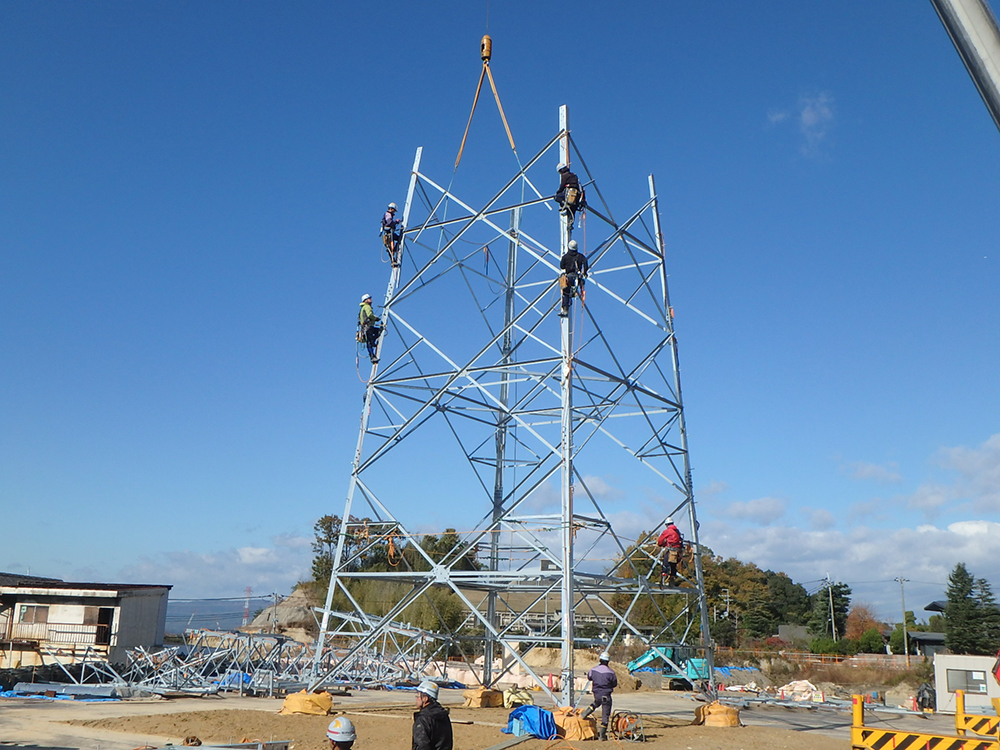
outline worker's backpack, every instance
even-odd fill
[[[580,197],[580,190],[575,187],[567,187],[565,193],[564,202],[567,207],[576,207]]]

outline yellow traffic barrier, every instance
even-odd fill
[[[996,736],[1000,740],[1000,716],[979,715],[965,713],[965,694],[963,690],[956,690],[956,708],[955,719],[956,733],[963,736],[968,732],[979,735]]]
[[[921,732],[911,732],[892,729],[880,729],[865,727],[864,722],[864,704],[862,696],[854,694],[852,708],[852,727],[851,732],[852,750],[957,750],[1000,750],[1000,742],[995,738],[986,738],[929,734]]]

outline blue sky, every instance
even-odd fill
[[[424,146],[426,172],[448,180],[479,74],[478,43],[486,28],[486,3],[106,3],[0,3],[0,504],[3,518],[0,569],[63,577],[174,583],[177,597],[240,596],[245,588],[283,593],[307,573],[312,521],[342,507],[361,403],[352,332],[358,296],[385,284],[375,227],[386,200],[402,200],[415,147]],[[557,131],[556,107],[568,103],[575,137],[610,201],[626,210],[640,202],[651,171],[660,191],[703,541],[715,550],[813,581],[831,573],[890,618],[899,606],[895,575],[908,576],[908,606],[942,597],[947,573],[959,560],[1000,586],[1000,426],[997,220],[1000,203],[1000,137],[929,2],[888,1],[861,5],[723,2],[638,4],[493,2],[489,11],[494,73],[521,155],[535,152]],[[481,103],[459,175],[469,189],[507,179],[513,162],[489,95]],[[636,531],[657,514],[629,488],[608,497]],[[430,528],[457,525],[445,500],[431,511]]]

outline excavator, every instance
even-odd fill
[[[933,5],[977,88],[996,125],[1000,129],[1000,31],[987,0],[931,0]]]

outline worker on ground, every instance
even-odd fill
[[[683,548],[683,539],[679,530],[675,524],[672,517],[668,517],[666,527],[657,540],[657,545],[664,550],[661,562],[661,585],[666,578],[668,585],[673,586],[677,585],[677,571]]]
[[[578,176],[570,170],[568,164],[560,163],[557,168],[560,175],[560,184],[554,199],[560,206],[561,213],[567,214],[571,227],[574,221],[576,211],[585,206],[584,194]]]
[[[374,364],[378,362],[377,351],[377,344],[382,328],[378,325],[380,318],[374,314],[372,307],[372,298],[370,294],[366,294],[361,298],[359,317],[359,340],[363,340],[366,344],[371,363]]]
[[[423,680],[416,689],[416,705],[418,710],[414,714],[414,721],[412,731],[412,750],[452,750],[453,746],[452,728],[448,711],[438,703],[438,685],[429,680]]]
[[[616,673],[609,667],[610,655],[604,651],[599,658],[599,664],[587,672],[587,679],[592,683],[593,703],[582,713],[582,718],[587,718],[600,706],[602,710],[601,717],[601,725],[598,740],[607,740],[607,730],[612,711],[612,692],[618,685]]]
[[[585,255],[579,252],[577,240],[570,240],[568,244],[568,251],[562,256],[560,264],[563,274],[560,278],[560,285],[562,289],[562,305],[559,315],[565,318],[568,314],[572,299],[582,287],[589,270],[589,265]]]
[[[333,720],[329,725],[326,733],[329,740],[331,750],[351,750],[356,738],[356,732],[353,723],[344,715]]]
[[[402,220],[395,218],[397,207],[395,203],[389,203],[386,211],[381,220],[381,231],[384,245],[389,256],[393,266],[398,266],[398,261],[397,253],[402,237]]]

